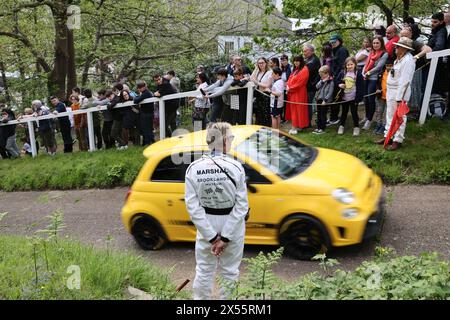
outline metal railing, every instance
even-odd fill
[[[88,131],[89,151],[95,151],[96,149],[94,133],[93,112],[99,112],[107,109],[107,106],[98,106],[90,108],[71,111],[34,117],[28,117],[23,119],[10,121],[4,124],[0,123],[0,126],[14,125],[27,123],[28,127],[29,137],[33,157],[37,157],[36,140],[34,122],[40,120],[51,119],[73,115],[86,114],[87,116]],[[169,100],[179,99],[189,97],[197,97],[202,95],[197,89],[196,91],[183,92],[164,96],[160,98],[154,97],[143,100],[140,104],[144,104],[158,102],[159,106],[159,135],[160,141],[166,137],[165,127],[165,102]],[[245,87],[230,87],[226,93],[233,92],[237,90],[248,90],[247,99],[246,120],[246,124],[252,124],[253,102],[253,90],[254,86],[252,82],[248,82]],[[113,109],[137,105],[131,101],[124,103],[118,103]],[[216,98],[222,98],[220,96]]]

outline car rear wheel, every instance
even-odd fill
[[[331,245],[328,234],[322,224],[317,220],[309,216],[303,215],[299,215],[290,218],[282,224],[280,231],[280,243],[284,248],[287,254],[299,260],[309,260],[317,254],[327,252]]]
[[[160,225],[156,220],[149,216],[145,215],[140,215],[134,219],[131,232],[140,247],[145,250],[157,250],[161,248],[167,242],[166,237]]]

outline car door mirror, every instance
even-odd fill
[[[246,175],[246,185],[249,192],[253,193],[257,193],[257,188],[250,184],[249,179],[248,175],[247,177]]]

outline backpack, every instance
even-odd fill
[[[428,108],[428,116],[431,117],[437,117],[442,119],[445,114],[446,114],[447,110],[446,102],[444,98],[439,94],[432,94],[430,98],[430,100]]]

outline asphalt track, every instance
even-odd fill
[[[63,209],[66,228],[62,235],[104,248],[108,238],[112,236],[111,247],[120,251],[130,251],[139,254],[158,266],[166,268],[175,266],[172,278],[177,283],[181,283],[186,279],[193,279],[195,274],[194,243],[175,243],[166,245],[163,250],[150,252],[141,250],[135,243],[133,238],[125,231],[120,219],[120,210],[123,204],[127,189],[120,188],[109,190],[85,190],[0,193],[0,212],[9,212],[2,222],[6,227],[0,228],[0,233],[9,234],[29,235],[49,224],[45,217],[57,209]],[[392,195],[388,197],[387,212],[380,241],[381,245],[394,247],[399,254],[419,254],[423,252],[437,251],[450,261],[450,186],[428,185],[430,186],[395,186],[386,188]],[[373,241],[350,247],[335,249],[329,254],[340,262],[339,269],[352,270],[363,261],[372,258],[377,243]],[[298,261],[284,256],[275,269],[276,274],[286,280],[292,280],[312,271],[320,271],[317,262]],[[244,257],[255,257],[260,251],[269,252],[277,247],[255,246],[246,246]],[[186,289],[191,289],[192,280]],[[245,264],[240,267],[244,270]]]

